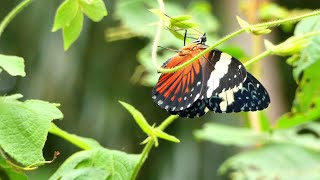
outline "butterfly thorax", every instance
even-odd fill
[[[207,48],[207,45],[196,43],[193,43],[189,44],[185,46],[181,49],[179,50],[178,55],[180,56],[184,56],[196,53],[197,54],[201,52]]]

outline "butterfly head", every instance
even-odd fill
[[[206,37],[206,33],[203,34],[203,35],[196,40],[192,42],[199,44],[203,44],[204,45],[207,39]]]

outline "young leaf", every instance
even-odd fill
[[[120,104],[128,110],[135,120],[136,122],[139,126],[146,134],[151,135],[153,133],[153,129],[148,123],[140,111],[139,111],[129,104],[121,101],[119,101]]]
[[[217,143],[226,145],[245,146],[252,146],[265,141],[268,139],[269,135],[266,133],[261,133],[263,132],[258,133],[248,128],[234,127],[227,126],[213,123],[206,123],[203,129],[194,131],[194,134],[197,139],[205,140]]]
[[[76,41],[76,40],[80,35],[82,29],[83,23],[83,15],[81,11],[79,9],[77,13],[77,14],[70,23],[69,25],[64,27],[63,30],[64,48],[64,50],[66,50],[70,47],[72,43]]]
[[[20,57],[15,56],[11,56],[5,55],[0,54],[0,67],[2,68],[10,74],[10,75],[15,76],[22,76],[24,77],[26,75],[25,70],[24,59]]]
[[[102,148],[95,149],[78,152],[69,157],[50,178],[50,180],[60,179],[65,179],[72,176],[79,175],[78,178],[84,178],[85,176],[84,171],[91,171],[92,174],[94,171],[98,173],[93,175],[89,178],[92,179],[109,179],[131,179],[135,168],[140,158],[140,155],[127,154],[123,152],[106,149]],[[98,178],[103,176],[103,178]]]
[[[56,104],[52,104],[44,101],[36,100],[30,100],[23,102],[21,102],[12,98],[1,97],[0,100],[0,145],[3,150],[15,160],[23,165],[27,166],[44,160],[42,153],[42,149],[45,143],[50,125],[51,121],[55,119],[62,119],[63,115],[58,108]]]
[[[105,16],[107,16],[107,10],[103,1],[104,0],[80,0],[78,1],[82,11],[93,21],[96,22],[100,21]]]
[[[263,179],[318,179],[320,178],[319,170],[320,153],[318,152],[303,148],[298,146],[287,144],[271,144],[257,149],[238,154],[232,157],[222,164],[219,170],[219,173],[226,174],[230,171],[231,179],[261,179],[263,176]]]
[[[57,10],[55,17],[54,24],[52,30],[54,32],[69,25],[75,17],[78,11],[79,7],[77,0],[65,0],[59,7]]]

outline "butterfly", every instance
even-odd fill
[[[214,49],[183,68],[173,73],[162,73],[157,83],[152,91],[152,99],[162,108],[174,115],[177,114],[182,117],[199,117],[207,113],[209,110],[218,113],[226,113],[246,111],[255,111],[267,108],[270,103],[270,98],[267,91],[259,81],[245,69],[244,65],[240,61],[228,54]],[[172,57],[165,62],[162,66],[164,68],[173,68],[191,59],[209,47],[205,44],[206,40],[206,34],[203,34],[200,38],[185,46],[181,49]]]

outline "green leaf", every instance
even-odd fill
[[[194,134],[197,139],[210,141],[216,143],[222,144],[225,145],[246,146],[252,146],[265,141],[271,136],[266,133],[261,133],[263,132],[258,133],[248,128],[234,127],[227,126],[213,123],[208,123],[206,124],[205,124],[203,129],[194,131]]]
[[[188,20],[192,18],[192,16],[188,15],[177,15],[179,16],[174,16],[169,19],[170,23],[173,24]]]
[[[11,56],[5,55],[0,54],[0,67],[2,68],[10,74],[10,75],[15,76],[22,76],[24,77],[26,75],[25,70],[24,59],[20,57],[15,56]]]
[[[219,169],[220,173],[225,174],[229,173],[231,175],[231,179],[279,179],[283,180],[300,179],[319,179],[320,177],[319,169],[320,157],[320,153],[315,151],[309,150],[298,146],[287,144],[271,144],[273,145],[263,146],[263,147],[236,155],[227,160]]]
[[[314,16],[307,18],[306,18],[300,21],[296,26],[294,33],[296,35],[298,35],[313,31],[320,30],[320,15],[316,15],[318,16]]]
[[[83,15],[81,11],[79,9],[77,13],[77,14],[73,20],[71,21],[69,25],[64,27],[63,30],[64,46],[64,50],[66,50],[70,47],[72,43],[76,41],[76,40],[80,35],[82,29],[83,23]]]
[[[4,179],[2,180],[8,179],[8,180],[10,179],[15,180],[13,179],[23,180],[27,180],[29,179],[24,172],[18,171],[8,164],[7,164],[5,160],[0,156],[0,179]]]
[[[320,37],[316,37],[311,40],[311,41],[307,46],[301,53],[300,58],[299,60],[294,62],[293,65],[294,69],[293,70],[293,76],[296,81],[298,81],[300,75],[305,69],[309,67],[316,62],[320,60]]]
[[[91,174],[94,171],[99,173],[97,174],[92,174],[91,179],[131,179],[135,168],[140,158],[140,155],[127,154],[123,152],[105,149],[103,148],[94,149],[78,152],[69,157],[50,178],[50,180],[60,179],[69,179],[66,177],[73,177],[78,174],[79,174],[78,178],[84,178],[84,171],[90,171]],[[102,178],[98,178],[103,176],[101,175],[105,176]]]
[[[52,30],[54,32],[69,25],[75,17],[77,14],[79,7],[77,0],[65,0],[59,7],[57,10],[55,17],[54,24]]]
[[[173,142],[178,143],[181,141],[178,139],[174,136],[168,134],[158,129],[155,129],[154,132],[154,133],[157,137]]]
[[[100,21],[105,16],[107,16],[107,10],[103,1],[104,0],[80,0],[78,1],[82,11],[93,21],[96,22]]]
[[[293,76],[296,81],[298,81],[298,79],[303,70],[307,68],[316,62],[320,60],[320,37],[318,36],[314,38],[313,38],[307,47],[299,54],[301,54],[299,60],[293,62],[292,65],[294,67],[293,72]],[[310,32],[315,31],[319,31],[320,29],[320,16],[316,16],[308,18],[307,18],[300,21],[297,25],[294,32],[295,36],[301,35]]]
[[[62,119],[63,115],[57,107],[57,104],[52,104],[44,101],[36,100],[30,100],[23,102],[21,102],[11,97],[0,97],[0,145],[3,150],[14,159],[23,165],[27,166],[44,160],[42,153],[42,149],[45,143],[50,124],[53,119]]]
[[[319,71],[320,67],[320,60],[305,70],[296,92],[295,99],[293,102],[292,112],[286,114],[281,117],[277,122],[276,128],[286,128],[296,126],[310,121],[317,120],[320,116],[320,85],[319,81],[320,77]]]
[[[121,101],[118,102],[124,107],[124,108],[128,110],[131,115],[132,115],[136,122],[139,126],[145,133],[149,135],[153,133],[153,129],[148,123],[144,117],[142,113],[129,104]]]

